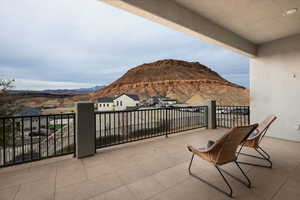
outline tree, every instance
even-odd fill
[[[14,115],[19,111],[20,107],[16,103],[14,96],[9,92],[9,88],[10,89],[14,87],[13,83],[16,81],[13,79],[0,79],[0,117],[9,117]],[[0,122],[0,148],[3,144],[5,140],[6,145],[7,144],[11,143],[12,138],[11,131],[11,127],[16,125],[16,123],[12,123],[12,120],[8,119],[5,120],[1,119]]]
[[[8,90],[14,87],[13,83],[16,81],[13,79],[0,79],[0,117],[5,117],[14,115],[19,110],[19,106],[16,104],[15,99]]]

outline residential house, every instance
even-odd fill
[[[101,97],[103,98],[98,98],[96,103],[95,104],[95,110],[100,111],[109,111],[114,110],[114,99],[111,97]]]
[[[116,96],[114,100],[114,103],[116,110],[124,110],[128,108],[137,107],[139,105],[140,101],[140,99],[138,95],[134,94],[122,94],[117,96]]]
[[[162,105],[172,105],[177,103],[177,100],[176,99],[166,98],[161,98],[160,100],[159,98],[159,103]]]
[[[167,97],[158,96],[154,96],[153,98],[152,96],[153,102],[154,104],[159,105],[172,105],[177,103],[177,100],[176,99],[172,99]]]
[[[125,110],[130,108],[134,108],[138,106],[140,102],[139,100],[139,96],[134,94],[121,94],[114,97],[115,98],[109,97],[105,97],[97,99],[97,101],[95,104],[95,110],[100,111],[104,111],[121,110]]]

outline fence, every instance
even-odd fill
[[[171,134],[178,132],[199,128],[207,126],[207,106],[201,106],[197,107],[183,107],[169,108],[151,109],[127,111],[99,112],[95,112],[95,119],[96,125],[95,130],[96,148],[100,148],[119,144],[131,142],[148,138]]]
[[[75,113],[68,114],[45,115],[35,116],[24,116],[0,118],[0,167],[38,160],[68,154],[75,153]],[[126,143],[149,138],[171,134],[175,133],[208,126],[208,106],[179,107],[152,109],[145,109],[125,111],[94,112],[95,128],[91,133],[95,135],[95,147],[99,148]],[[247,125],[249,124],[250,115],[248,106],[216,106],[216,117],[217,127],[231,128],[231,127]]]
[[[217,106],[216,109],[216,119],[217,127],[230,128],[238,126],[242,126],[249,125],[250,123],[250,113],[249,106]]]
[[[35,116],[2,117],[0,117],[0,167],[38,160],[63,155],[74,153],[75,143],[75,114],[69,114],[43,115]]]

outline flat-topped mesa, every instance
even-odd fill
[[[139,94],[143,96],[163,96],[176,99],[180,102],[184,102],[195,105],[199,104],[203,104],[203,101],[215,99],[221,105],[249,105],[249,90],[243,87],[228,81],[221,77],[220,75],[209,68],[197,62],[190,62],[179,60],[169,59],[165,59],[154,62],[143,64],[129,70],[120,78],[108,86],[97,91],[74,96],[74,97],[61,99],[45,98],[39,99],[27,98],[22,100],[22,104],[34,107],[39,106],[39,107],[58,106],[71,106],[75,102],[85,100],[91,100],[93,101],[101,97],[110,97],[124,93],[135,94]]]
[[[209,68],[197,62],[189,62],[171,59],[167,59],[143,64],[129,70],[120,78],[108,86],[102,89],[92,93],[89,93],[88,98],[93,100],[105,96],[112,96],[124,93],[139,94],[144,94],[150,96],[165,96],[177,99],[181,102],[185,102],[190,99],[195,95],[201,96],[201,99],[216,99],[220,104],[237,105],[245,105],[249,103],[249,91],[243,87],[228,81],[221,77],[220,75]],[[192,98],[196,100],[200,98]]]
[[[113,83],[118,85],[139,83],[144,82],[159,82],[169,80],[169,81],[176,80],[186,80],[184,81],[193,80],[214,80],[224,84],[238,86],[231,83],[222,78],[219,74],[213,71],[209,68],[203,65],[198,62],[189,62],[178,60],[168,59],[160,60],[155,62],[143,64],[131,69],[125,73],[122,77]]]

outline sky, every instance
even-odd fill
[[[176,59],[201,63],[209,67],[230,81],[249,88],[249,59],[244,56],[210,43],[166,27],[151,21],[110,6],[97,0],[50,0],[46,1],[36,0],[0,0],[0,78],[14,78],[16,89],[27,89],[34,90],[66,88],[83,88],[110,84],[131,68],[144,63],[153,62],[160,59]]]

